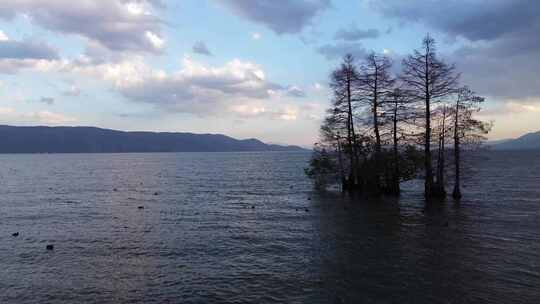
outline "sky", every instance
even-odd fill
[[[495,122],[490,139],[516,137],[527,132],[540,130],[540,57],[540,2],[527,0],[279,0],[0,0],[0,124],[91,126],[123,130],[219,133],[239,138],[257,138],[266,142],[309,146],[317,140],[321,120],[330,101],[328,77],[346,52],[360,58],[371,51],[387,54],[398,68],[402,58],[420,45],[423,36],[428,33],[435,37],[440,56],[457,67],[462,74],[462,82],[487,99],[479,118]]]

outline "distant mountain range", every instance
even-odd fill
[[[489,142],[487,144],[491,149],[498,150],[540,150],[540,130],[539,132],[529,133],[515,139],[508,139]]]
[[[256,139],[239,140],[224,135],[214,134],[175,133],[161,132],[127,132],[91,127],[49,127],[41,126],[25,127],[0,125],[0,153],[111,153],[134,152],[238,152],[261,151],[306,151],[302,148],[297,146],[289,146],[266,144]]]

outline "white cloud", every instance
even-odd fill
[[[77,119],[63,114],[49,111],[25,112],[20,112],[13,108],[9,107],[0,107],[0,118],[2,121],[6,121],[10,123],[30,123],[34,124],[38,123],[55,124],[66,124],[73,123],[77,121]]]
[[[142,14],[145,13],[145,10],[142,4],[137,2],[128,2],[130,3],[126,3],[125,5],[129,13],[130,13],[137,16]]]
[[[510,112],[515,113],[519,113],[526,112],[530,113],[533,112],[537,113],[540,112],[540,104],[523,103],[513,102],[509,102],[506,107]]]
[[[262,37],[263,36],[259,33],[256,32],[251,34],[251,38],[254,40],[260,40]]]
[[[48,111],[38,111],[40,112],[35,112],[23,115],[30,119],[39,121],[39,122],[51,124],[61,124],[72,123],[77,121],[77,119],[58,113],[56,113]]]
[[[7,35],[1,30],[0,31],[0,41],[8,41],[9,39]]]
[[[306,97],[306,93],[300,87],[296,86],[292,85],[294,86],[289,86],[287,89],[287,94],[292,97],[297,97],[301,98]]]
[[[151,104],[166,111],[190,113],[201,115],[213,115],[227,110],[229,105],[244,103],[248,101],[269,99],[271,91],[284,91],[285,88],[275,83],[268,81],[262,68],[254,63],[235,59],[222,66],[210,66],[195,61],[188,57],[183,58],[181,69],[171,72],[154,69],[143,61],[142,57],[135,56],[118,63],[105,63],[96,65],[81,63],[72,63],[61,66],[58,70],[100,78],[110,83],[115,90],[130,101]]]
[[[158,50],[162,49],[165,43],[164,39],[160,38],[159,36],[154,33],[150,31],[146,31],[145,34],[146,37],[150,42],[155,49]]]
[[[160,7],[158,0],[135,0],[131,1],[121,0],[53,0],[49,1],[39,0],[3,0],[0,4],[0,19],[10,21],[17,16],[26,16],[31,23],[52,31],[84,37],[90,42],[97,43],[111,50],[118,51],[125,51],[159,53],[164,45],[164,40],[161,34],[161,28],[163,21],[155,15],[155,10]]]
[[[9,115],[15,113],[15,109],[14,108],[6,107],[0,107],[0,115]]]
[[[235,114],[241,118],[264,118],[274,120],[280,120],[289,121],[298,119],[299,112],[298,108],[290,105],[286,105],[271,109],[268,107],[260,104],[254,103],[256,104],[242,104],[234,105],[230,107],[230,111]]]

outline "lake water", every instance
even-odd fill
[[[0,155],[0,303],[540,303],[540,153],[497,152],[489,154],[476,163],[475,173],[464,190],[465,199],[459,206],[450,201],[427,208],[415,184],[408,185],[401,199],[364,202],[343,198],[339,195],[313,193],[303,171],[310,153],[236,153]],[[54,250],[45,250],[48,244],[54,244]]]

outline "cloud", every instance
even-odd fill
[[[259,33],[256,32],[251,34],[251,38],[254,40],[260,40],[262,37],[263,36]]]
[[[370,6],[387,17],[396,19],[402,22],[412,22],[421,23],[442,33],[451,38],[462,38],[461,46],[448,55],[450,61],[456,62],[459,70],[463,72],[463,80],[481,94],[504,98],[523,98],[540,96],[540,81],[537,75],[540,68],[540,40],[535,38],[540,31],[540,2],[524,0],[509,1],[503,0],[480,0],[446,1],[441,0],[425,1],[420,0],[404,1],[395,0],[381,1],[370,0]]]
[[[341,42],[334,44],[326,44],[321,46],[316,49],[318,53],[319,53],[325,57],[329,60],[338,59],[342,57],[347,54],[351,54],[358,59],[365,57],[368,53],[361,43],[353,42]]]
[[[212,56],[212,54],[209,50],[205,43],[201,41],[199,41],[194,44],[192,49],[194,53],[200,54],[201,55]]]
[[[39,100],[39,102],[44,103],[49,105],[53,105],[55,103],[55,99],[52,97],[41,97]]]
[[[0,115],[9,115],[14,113],[17,111],[13,108],[9,107],[0,107]]]
[[[188,57],[184,58],[182,69],[172,72],[167,72],[160,70],[156,70],[144,63],[143,59],[135,57],[131,60],[113,64],[89,65],[71,65],[61,68],[65,71],[102,78],[112,84],[113,88],[129,101],[150,104],[167,112],[190,113],[201,116],[214,115],[225,112],[231,105],[268,99],[278,92],[285,91],[284,87],[266,79],[265,73],[259,65],[235,59],[220,67],[208,66],[194,61]]]
[[[540,2],[527,0],[469,0],[457,1],[435,0],[428,1],[420,0],[403,1],[399,0],[390,0],[382,1],[370,0],[370,6],[386,16],[397,18],[403,21],[412,22],[420,22],[452,35],[461,36],[469,40],[492,40],[508,34],[520,31],[538,23],[539,16]]]
[[[2,41],[6,41],[10,39],[8,37],[1,29],[0,32],[0,42]]]
[[[55,68],[63,63],[58,60],[34,59],[0,59],[0,74],[15,74],[23,70],[31,70],[39,72],[45,72]]]
[[[32,23],[52,31],[80,36],[114,51],[130,51],[152,53],[159,53],[163,47],[164,41],[161,35],[161,27],[162,21],[154,14],[154,10],[162,6],[161,1],[135,0],[131,1],[121,0],[81,0],[77,1],[67,0],[44,1],[40,0],[5,0],[0,3],[0,18],[10,21],[18,15],[28,16]]]
[[[54,124],[61,124],[72,123],[77,121],[77,119],[58,113],[47,111],[40,111],[38,112],[33,112],[28,114],[24,114],[25,117],[29,119],[36,120],[43,123]]]
[[[4,39],[0,39],[0,60],[7,59],[47,59],[47,60],[60,58],[57,51],[50,46],[45,43],[25,40],[26,41],[21,41],[9,40],[6,35]]]
[[[282,0],[278,1],[256,0],[216,0],[237,15],[253,22],[261,24],[266,26],[278,34],[284,34],[286,33],[293,34],[301,32],[305,27],[312,23],[314,17],[331,6],[330,0]]]
[[[360,29],[355,25],[351,25],[348,29],[344,28],[340,29],[335,33],[334,38],[337,40],[352,41],[356,41],[364,39],[368,39],[379,38],[380,34],[379,30],[371,28],[364,30]]]
[[[231,112],[235,113],[238,117],[243,119],[254,118],[265,118],[273,120],[286,120],[284,121],[296,120],[298,116],[298,111],[295,107],[289,106],[285,106],[278,109],[274,109],[272,110],[260,105],[240,104],[231,106]]]
[[[73,123],[79,120],[78,119],[62,114],[49,111],[27,112],[20,112],[13,108],[7,107],[0,107],[0,118],[4,121],[8,121],[11,123],[35,123],[58,124],[64,124]]]
[[[293,97],[297,97],[301,98],[306,97],[306,93],[300,88],[296,86],[289,86],[287,89],[287,95]]]
[[[20,41],[12,40],[4,33],[0,31],[0,74],[13,74],[18,72],[22,69],[39,69],[48,63],[56,61],[59,59],[59,55],[55,49],[45,43],[29,40]]]
[[[508,114],[538,113],[540,113],[540,100],[537,98],[527,98],[519,100],[512,99],[497,103],[491,107],[482,109],[480,112],[482,116],[488,116],[492,117],[497,116],[508,116]]]
[[[78,87],[74,85],[72,85],[66,90],[62,92],[62,95],[70,97],[75,97],[80,96],[81,92],[81,89]]]

